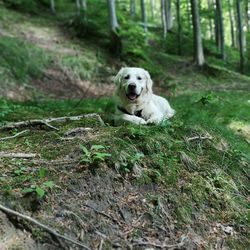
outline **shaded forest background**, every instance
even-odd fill
[[[147,247],[158,249],[248,249],[250,242],[249,182],[250,174],[250,126],[249,122],[250,92],[249,1],[243,0],[115,0],[67,0],[0,0],[0,249],[107,249],[118,248],[143,249]],[[113,115],[115,107],[111,97],[116,89],[112,79],[122,66],[142,67],[149,71],[154,82],[154,92],[167,98],[177,112],[174,118],[157,126],[136,126],[132,124],[114,126]],[[12,214],[4,208],[9,208],[31,217],[74,241],[63,239],[29,220]]]

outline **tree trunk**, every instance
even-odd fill
[[[220,51],[222,59],[225,60],[225,50],[224,33],[223,17],[222,12],[222,5],[221,0],[216,0],[216,11],[217,21],[218,29],[219,41],[219,45],[218,47]]]
[[[250,15],[249,4],[249,0],[245,0],[245,13],[246,23],[247,31],[250,31]]]
[[[235,38],[234,25],[234,21],[233,17],[232,8],[231,0],[228,0],[228,4],[229,16],[230,25],[231,37],[231,46],[234,47],[235,47]]]
[[[151,17],[153,21],[154,19],[154,12],[155,4],[155,0],[150,0],[151,13]]]
[[[173,25],[172,15],[171,6],[171,0],[166,0],[165,9],[166,7],[165,13],[166,11],[166,21],[167,29],[168,31],[172,29]]]
[[[161,15],[163,30],[163,37],[165,38],[167,37],[167,33],[166,18],[166,11],[165,13],[166,7],[165,9],[166,0],[161,0]]]
[[[145,4],[145,0],[141,0],[141,14],[144,30],[146,32],[148,31],[147,20],[146,8]]]
[[[176,9],[177,25],[177,33],[178,49],[178,54],[181,55],[182,53],[181,46],[182,30],[181,18],[180,13],[180,0],[176,0]]]
[[[109,20],[109,24],[111,39],[111,48],[110,46],[111,52],[112,52],[116,54],[118,56],[120,56],[122,47],[120,37],[117,32],[119,27],[118,21],[117,20],[116,11],[115,0],[107,0],[108,6]]]
[[[76,0],[76,11],[78,16],[80,16],[81,8],[80,4],[80,0]]]
[[[237,19],[238,29],[238,37],[240,53],[240,71],[243,72],[244,70],[244,56],[243,39],[243,32],[242,17],[241,4],[241,0],[236,0]]]
[[[54,0],[50,0],[51,13],[52,12],[54,14],[56,14],[55,5],[55,4]]]
[[[200,21],[199,10],[198,0],[191,0],[192,19],[193,26],[194,52],[194,57],[195,61],[199,67],[201,67],[203,66],[205,62],[203,50],[202,38]]]
[[[214,39],[214,36],[213,33],[214,35],[213,30],[213,23],[211,18],[209,16],[209,35],[210,39]],[[207,3],[209,12],[214,10],[213,9],[213,8],[211,0],[207,0]]]
[[[191,17],[190,19],[191,15],[190,10],[190,4],[189,6],[190,1],[188,0],[187,1],[186,5],[187,3],[187,10],[186,8],[187,14],[188,27],[191,27]]]
[[[135,17],[136,11],[136,4],[135,0],[130,0],[130,15],[133,17]]]
[[[84,21],[87,22],[87,0],[82,0],[81,3],[84,17]]]

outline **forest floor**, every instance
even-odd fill
[[[250,214],[249,210],[250,194],[249,180],[250,138],[249,110],[250,106],[250,78],[216,65],[211,65],[202,72],[195,69],[190,58],[181,57],[154,52],[151,56],[161,73],[155,76],[155,91],[167,97],[178,113],[173,119],[158,126],[114,126],[112,116],[114,108],[111,98],[115,88],[111,78],[124,63],[113,59],[106,50],[90,41],[73,39],[58,22],[53,19],[25,15],[8,10],[0,5],[0,47],[10,54],[5,62],[0,61],[1,81],[0,98],[0,198],[1,204],[27,215],[71,238],[76,239],[92,249],[249,249]],[[61,240],[32,223],[0,211],[0,249],[78,249],[77,245]],[[100,115],[105,125],[95,116],[86,117],[77,121],[52,122],[48,124],[26,125],[12,129],[6,127],[9,123],[64,116],[68,117],[94,113]],[[18,153],[30,155],[18,157]]]

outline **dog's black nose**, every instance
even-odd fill
[[[136,84],[134,83],[130,83],[128,86],[129,91],[130,90],[134,90],[136,88]]]

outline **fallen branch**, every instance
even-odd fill
[[[38,154],[32,153],[12,153],[0,152],[0,158],[34,158],[38,156]]]
[[[0,141],[2,141],[10,139],[15,138],[24,134],[30,131],[28,130],[24,130],[20,132],[15,134],[15,135],[2,138],[0,138]]]
[[[91,114],[82,115],[78,116],[60,117],[52,118],[40,119],[36,119],[23,121],[12,123],[10,123],[4,126],[0,127],[0,130],[10,130],[16,128],[26,127],[35,126],[44,125],[56,130],[60,130],[59,129],[49,124],[52,122],[58,122],[58,123],[62,122],[73,121],[77,121],[88,118],[95,118],[99,121],[102,126],[105,126],[105,124],[100,115],[96,114],[97,113],[93,113]]]
[[[80,242],[63,235],[60,234],[53,229],[41,223],[34,219],[29,216],[22,214],[4,206],[0,204],[0,210],[1,210],[6,213],[9,214],[17,216],[34,224],[49,232],[51,234],[59,238],[63,239],[72,243],[85,249],[90,250],[90,248]]]
[[[186,141],[203,140],[207,140],[205,139],[212,140],[213,138],[213,137],[209,135],[205,136],[196,136],[188,138],[185,138]]]
[[[174,244],[170,245],[172,244],[162,244],[162,245],[146,241],[140,240],[133,240],[133,245],[146,246],[150,246],[162,249],[180,249],[184,246],[185,242],[185,240],[188,238],[184,237],[183,238],[181,241],[181,242]]]

